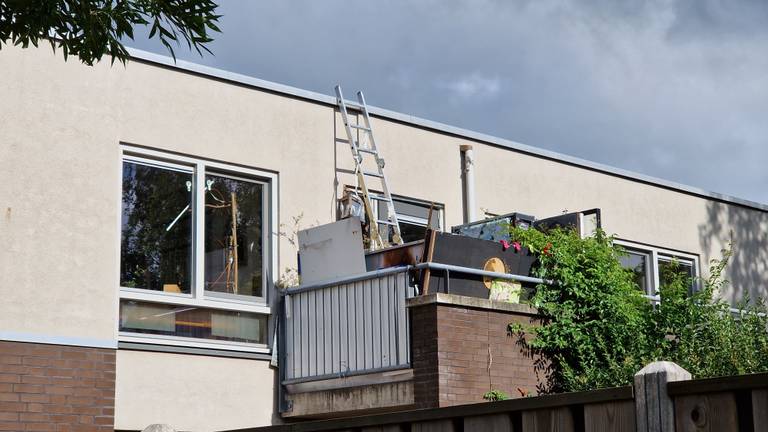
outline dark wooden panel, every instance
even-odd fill
[[[489,259],[497,258],[504,262],[507,273],[528,275],[534,258],[528,255],[526,248],[517,253],[513,247],[504,250],[501,243],[446,233],[437,232],[435,236],[431,262],[461,266],[482,270]],[[482,276],[470,275],[452,272],[447,283],[445,271],[431,270],[429,284],[430,292],[445,292],[449,289],[451,294],[463,295],[482,298],[489,298],[489,289],[484,285]]]
[[[668,385],[668,392],[671,396],[730,391],[748,389],[753,389],[768,388],[768,373],[758,373],[756,374],[751,374],[704,379],[686,381],[670,382]]]
[[[575,429],[573,416],[571,410],[567,407],[561,407],[557,408],[522,412],[522,420],[523,432],[573,432]]]
[[[712,431],[739,431],[738,412],[735,394],[731,392],[716,393],[697,395],[679,396],[675,398],[675,422],[676,432]]]
[[[598,404],[590,404],[584,406],[584,414],[585,432],[634,432],[636,428],[635,415],[635,406],[633,401],[620,401],[616,402],[609,402]]]
[[[768,431],[768,389],[752,390],[752,408],[754,431]]]
[[[413,423],[411,426],[411,432],[454,432],[454,426],[452,420],[437,420],[435,421],[421,422]]]
[[[509,432],[513,431],[511,419],[509,415],[505,414],[496,414],[494,415],[478,416],[468,417],[464,418],[464,431],[467,432],[473,431],[494,432]]]
[[[378,426],[362,428],[360,431],[363,432],[401,432],[404,430],[398,425],[390,425],[386,426]]]

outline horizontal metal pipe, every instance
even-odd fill
[[[417,269],[424,269],[439,270],[476,275],[490,277],[499,279],[503,279],[540,284],[546,284],[550,285],[555,284],[551,281],[533,277],[512,274],[487,271],[467,267],[431,262],[421,263],[414,266]]]
[[[411,266],[398,266],[364,273],[354,276],[349,276],[343,277],[308,285],[301,285],[297,287],[288,289],[282,292],[281,295],[292,295],[300,293],[319,289],[362,281],[405,272],[411,269]]]

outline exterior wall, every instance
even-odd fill
[[[303,215],[301,228],[335,219],[335,201],[344,185],[355,181],[336,169],[350,166],[351,159],[333,106],[137,61],[111,67],[107,63],[88,67],[52,54],[50,50],[7,47],[0,56],[0,185],[0,299],[0,340],[32,341],[98,348],[116,348],[119,269],[120,142],[273,171],[279,174],[279,222],[290,235],[292,217]],[[511,150],[487,143],[379,117],[374,124],[393,193],[445,204],[445,227],[462,223],[462,200],[459,146],[470,143],[475,149],[477,206],[498,213],[517,211],[543,216],[600,206],[606,230],[626,239],[699,254],[704,268],[733,230],[738,252],[729,271],[733,286],[725,294],[734,300],[746,292],[768,294],[768,212],[716,201]],[[178,398],[160,388],[164,378],[188,368],[167,361],[168,354],[119,352],[125,362],[118,375],[119,428],[144,410],[141,401],[148,394],[119,376],[133,377],[168,399]],[[241,381],[234,375],[202,375],[209,386],[200,393],[216,394],[220,405],[236,407],[245,399],[271,400],[274,387],[262,384],[269,368],[261,361],[183,355],[183,362],[198,370],[223,370],[218,364],[229,364],[254,374]],[[296,250],[283,238],[278,246],[280,270],[296,266]],[[271,412],[258,409],[248,418],[234,417],[246,426],[271,422]],[[218,428],[226,421],[225,416],[209,416],[205,427]],[[173,418],[181,418],[181,410],[197,405],[174,405]],[[157,379],[142,382],[139,370]],[[257,384],[225,387],[233,382]],[[148,366],[139,369],[137,357]]]
[[[104,431],[113,430],[115,394],[115,350],[29,343],[0,342],[0,430],[69,431]]]
[[[153,423],[168,423],[178,430],[210,431],[235,429],[272,424],[274,380],[274,372],[267,361],[180,354],[119,350],[117,354],[117,375],[115,407],[115,429],[140,430]]]
[[[477,205],[495,213],[514,211],[540,216],[561,214],[564,210],[573,211],[601,207],[603,226],[606,232],[624,239],[700,255],[701,271],[706,273],[710,259],[719,259],[732,231],[735,244],[735,255],[727,271],[727,277],[732,283],[722,294],[731,301],[738,301],[745,294],[768,296],[768,213],[734,205],[730,205],[626,179],[610,176],[594,171],[570,167],[561,163],[485,146],[475,146]]]
[[[538,380],[534,370],[534,360],[526,355],[507,332],[507,325],[513,322],[530,324],[533,310],[520,305],[510,305],[473,298],[441,294],[434,294],[411,300],[412,335],[415,403],[421,408],[430,408],[482,402],[484,394],[491,390],[502,390],[512,398],[521,397],[520,391],[535,394]]]

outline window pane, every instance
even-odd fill
[[[242,312],[217,310],[187,306],[170,305],[128,300],[122,300],[120,311],[120,331],[148,334],[164,335],[238,342],[265,344],[267,339],[267,316],[258,314]]]
[[[192,173],[125,161],[123,165],[122,194],[121,286],[179,293],[191,293],[191,269],[193,252]]]
[[[426,230],[426,226],[403,222],[400,222],[399,224],[401,232],[401,236],[404,243],[421,240],[425,240]]]
[[[627,251],[627,255],[619,258],[620,262],[623,267],[631,270],[634,274],[634,279],[636,284],[641,291],[645,293],[654,294],[648,292],[647,263],[647,255],[640,253],[631,251]]]
[[[682,275],[688,279],[692,289],[695,275],[693,266],[693,262],[685,260],[678,260],[674,261],[670,259],[658,259],[659,275],[659,282],[662,287],[670,283],[675,277],[675,275]]]
[[[205,213],[205,289],[210,292],[259,297],[264,297],[263,256],[262,244],[263,236],[263,184],[215,175],[206,175]]]

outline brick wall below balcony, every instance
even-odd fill
[[[507,325],[512,322],[529,324],[536,311],[524,305],[500,303],[481,299],[438,293],[409,300],[412,331],[412,354],[415,401],[420,408],[440,407],[484,401],[482,395],[492,389],[503,391],[513,397],[522,397],[518,389],[535,393],[538,382],[532,359],[526,355],[517,343],[517,338],[507,334]]]
[[[113,429],[114,419],[115,375],[115,351],[108,349],[0,341],[0,430],[59,431],[105,431]]]

